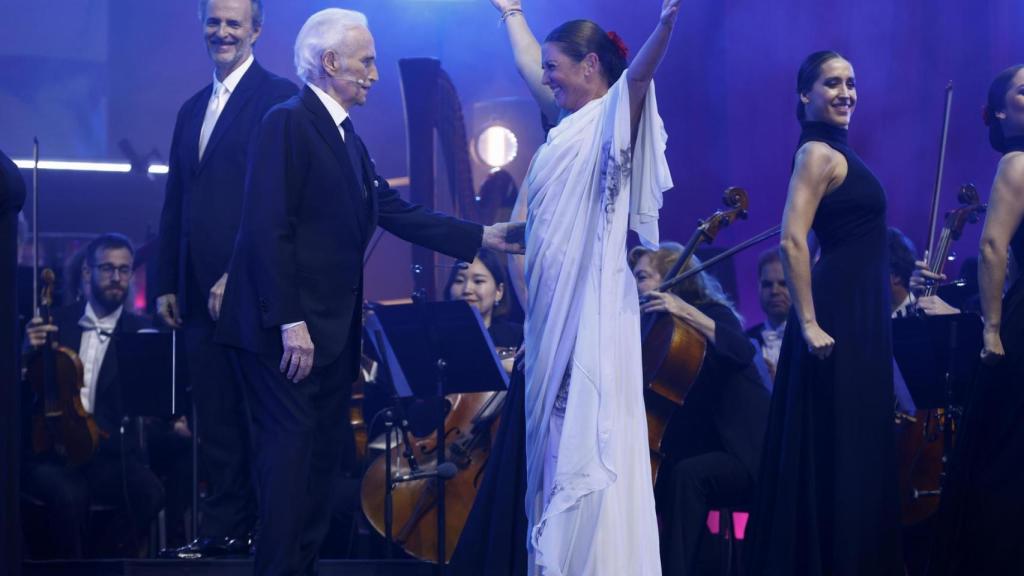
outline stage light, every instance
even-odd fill
[[[131,171],[131,163],[103,162],[65,161],[45,160],[39,160],[39,170],[54,170],[100,172],[127,173]],[[32,169],[34,164],[33,160],[29,159],[15,159],[14,162],[17,167],[24,169]]]
[[[484,129],[477,137],[475,148],[477,157],[494,171],[498,170],[510,163],[516,158],[518,150],[518,140],[515,134],[509,128],[497,124],[493,124]]]
[[[148,166],[147,172],[150,174],[169,174],[169,166],[162,164],[152,164]]]

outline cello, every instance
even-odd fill
[[[703,362],[707,344],[703,335],[683,321],[665,313],[652,313],[643,317],[641,329],[644,395],[652,473],[652,481],[656,482],[659,469],[664,457],[662,442],[670,420],[677,408],[683,405],[687,394],[698,376]],[[737,218],[747,218],[748,197],[744,188],[730,187],[723,193],[723,202],[727,209],[717,211],[706,220],[700,221],[679,258],[667,274],[659,290],[671,286],[674,279],[686,268],[698,246],[703,243],[712,243],[721,228],[729,225]]]
[[[912,417],[902,414],[898,416],[899,481],[901,500],[901,517],[904,525],[914,525],[933,515],[939,506],[945,455],[955,433],[955,422],[947,409],[943,408],[919,409]],[[950,253],[952,243],[960,238],[967,223],[976,223],[986,208],[973,185],[968,184],[961,187],[958,197],[961,207],[949,211],[946,215],[936,248],[926,255],[928,270],[938,275],[942,274]],[[937,288],[934,284],[927,287],[921,296],[934,296]]]
[[[445,514],[445,564],[449,561],[472,509],[494,438],[500,423],[500,416],[506,396],[505,391],[455,394],[445,397],[448,408],[445,419],[444,438],[447,462],[455,465],[456,474],[444,482]],[[438,562],[437,506],[438,498],[436,483],[431,477],[394,484],[392,492],[392,521],[395,528],[394,542],[410,555],[431,562]],[[387,477],[386,469],[390,467],[393,477],[413,473],[412,462],[420,469],[430,470],[437,465],[437,436],[435,432],[410,440],[408,458],[395,447],[377,457],[368,467],[363,477],[360,496],[362,509],[373,528],[384,537],[386,530],[386,483],[394,481]],[[501,347],[497,349],[499,359],[514,358],[517,349]]]

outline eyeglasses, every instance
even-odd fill
[[[128,265],[115,266],[109,263],[105,263],[94,266],[100,273],[102,275],[106,277],[112,277],[116,271],[121,277],[128,277],[132,275],[132,268]]]

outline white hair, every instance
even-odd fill
[[[368,28],[368,22],[365,15],[356,11],[337,8],[328,8],[313,14],[302,27],[296,39],[294,51],[294,59],[297,75],[305,82],[311,82],[321,75],[322,66],[321,59],[324,52],[337,47],[352,29]]]

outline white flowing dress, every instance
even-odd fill
[[[657,109],[653,82],[647,92],[635,146],[630,146],[630,107],[626,73],[605,95],[563,118],[534,156],[526,181],[528,196],[526,275],[528,302],[526,320],[526,426],[527,482],[526,500],[532,573],[547,576],[570,575],[648,576],[661,574],[658,539],[642,389],[642,370],[637,289],[625,255],[627,229],[636,231],[645,245],[658,245],[658,216],[663,192],[672,186],[665,155],[666,134]]]

